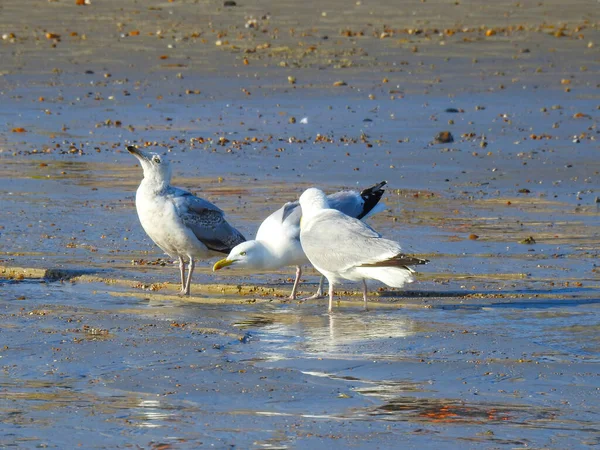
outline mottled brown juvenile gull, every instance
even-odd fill
[[[211,203],[184,190],[171,186],[171,167],[165,156],[143,151],[130,145],[126,149],[139,160],[143,170],[144,177],[136,193],[136,209],[142,226],[150,238],[166,253],[173,258],[178,258],[181,278],[181,288],[180,295],[189,295],[191,281],[196,259],[207,259],[220,254],[228,254],[233,247],[245,241],[243,235],[225,220],[223,211]],[[185,257],[189,260],[187,280],[185,274]]]
[[[295,299],[300,278],[302,274],[301,266],[309,263],[300,243],[300,220],[302,213],[299,202],[295,201],[286,204],[266,218],[259,228],[254,240],[247,241],[235,247],[226,258],[219,261],[212,267],[215,271],[227,266],[232,266],[260,270],[275,270],[287,266],[296,266],[296,277],[289,299]],[[360,192],[354,191],[342,191],[332,194],[327,197],[331,207],[358,219],[364,219],[385,209],[385,205],[379,202],[384,192],[385,180]],[[321,278],[317,292],[311,298],[323,297],[323,276]]]
[[[305,253],[313,266],[329,280],[329,313],[333,310],[333,285],[343,280],[362,281],[364,305],[367,309],[367,290],[366,279],[376,279],[391,287],[402,287],[407,283],[414,281],[413,270],[410,265],[425,264],[429,261],[404,254],[399,243],[384,238],[366,224],[335,209],[331,209],[326,196],[320,189],[310,188],[302,194],[299,201],[302,209],[300,240]]]

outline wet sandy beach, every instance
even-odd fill
[[[337,0],[324,4],[262,1],[225,8],[222,1],[94,1],[80,6],[73,0],[36,3],[3,0],[0,11],[0,447],[15,448],[398,448],[495,448],[586,448],[600,445],[600,264],[600,151],[597,128],[600,104],[600,9],[595,1],[492,2],[460,1],[355,2]],[[370,311],[363,313],[357,285],[344,285],[334,315],[326,315],[326,300],[287,302],[294,270],[253,274],[230,269],[214,274],[208,261],[197,265],[191,299],[178,298],[178,268],[144,235],[135,212],[134,195],[143,174],[126,148],[130,143],[169,155],[175,183],[221,206],[230,222],[251,238],[264,217],[314,184],[330,192],[343,188],[359,189],[387,179],[386,211],[369,220],[374,228],[430,261],[406,292],[371,284]],[[300,287],[304,296],[313,293],[319,276],[309,268]],[[434,137],[447,130],[454,141],[439,144]]]

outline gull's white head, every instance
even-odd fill
[[[133,146],[128,146],[127,150],[139,160],[144,173],[144,179],[151,183],[164,187],[168,186],[171,180],[172,173],[171,170],[171,165],[166,157],[156,153],[143,151]]]
[[[301,206],[303,218],[309,217],[313,215],[317,212],[323,209],[329,209],[329,205],[326,194],[322,190],[315,188],[309,188],[303,192],[299,199],[299,202]]]
[[[248,268],[259,269],[263,268],[266,255],[265,248],[259,241],[251,240],[242,243],[234,247],[226,258],[216,262],[213,267],[213,271],[217,271],[225,267],[234,265]]]

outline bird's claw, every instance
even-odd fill
[[[313,300],[323,298],[326,296],[321,292],[317,292],[311,296],[301,299],[304,301],[309,300]]]

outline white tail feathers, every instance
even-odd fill
[[[405,284],[414,282],[413,270],[395,267],[355,267],[354,272],[359,274],[365,278],[377,280],[391,287],[402,288]]]

